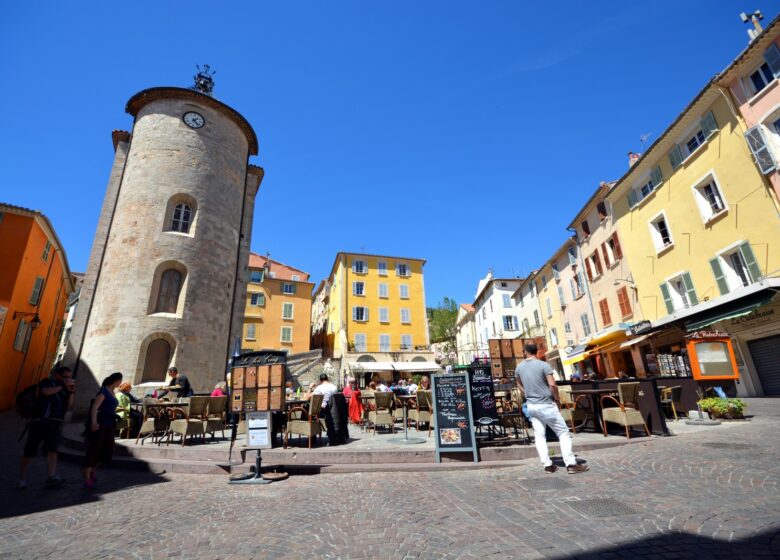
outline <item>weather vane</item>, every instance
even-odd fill
[[[214,81],[213,77],[216,72],[211,70],[209,64],[204,64],[202,70],[200,65],[196,65],[198,72],[193,78],[194,80],[194,85],[191,89],[208,95],[212,95],[214,86]]]

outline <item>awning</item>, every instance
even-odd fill
[[[563,363],[565,365],[569,365],[580,362],[588,356],[587,350],[588,346],[587,344],[582,344],[573,348],[571,352],[564,358]]]
[[[697,321],[688,324],[686,328],[689,332],[699,330],[712,324],[721,321],[738,317],[749,314],[758,308],[770,302],[774,296],[774,293],[763,294],[758,300],[754,300],[750,302],[735,302],[731,305],[725,305],[718,309],[713,310],[708,313],[705,318],[702,318]]]
[[[560,353],[558,349],[557,349],[547,352],[546,352],[544,357],[546,361],[559,358],[559,353]]]
[[[626,341],[621,344],[619,348],[626,348],[632,346],[641,342],[654,335],[656,333],[649,333],[640,336],[631,340]]]
[[[397,371],[417,372],[438,371],[442,369],[440,365],[434,362],[426,361],[427,362],[417,361],[410,362],[393,362],[392,367]]]
[[[615,341],[622,338],[626,338],[625,330],[619,326],[615,326],[609,331],[596,336],[587,342],[592,347],[599,345],[605,345],[605,343]]]
[[[348,362],[350,370],[359,370],[371,372],[382,371],[393,371],[394,369],[392,362],[364,361],[359,361],[357,362]]]

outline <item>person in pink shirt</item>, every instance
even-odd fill
[[[212,397],[216,397],[227,396],[227,392],[226,390],[227,386],[225,382],[217,383],[214,389],[211,394]]]

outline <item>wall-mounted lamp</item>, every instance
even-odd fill
[[[37,312],[34,313],[17,311],[13,315],[14,320],[20,317],[28,317],[32,316],[32,319],[29,324],[31,329],[34,330],[38,328],[42,323]]]

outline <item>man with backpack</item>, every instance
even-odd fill
[[[28,425],[28,435],[20,465],[20,479],[17,485],[17,489],[24,489],[28,487],[26,476],[30,461],[37,453],[42,443],[47,455],[48,478],[45,483],[46,488],[56,488],[64,485],[64,480],[56,475],[57,457],[57,452],[61,439],[62,429],[65,413],[73,402],[75,386],[71,370],[66,367],[62,366],[55,369],[48,378],[40,382],[37,387],[37,406]]]

